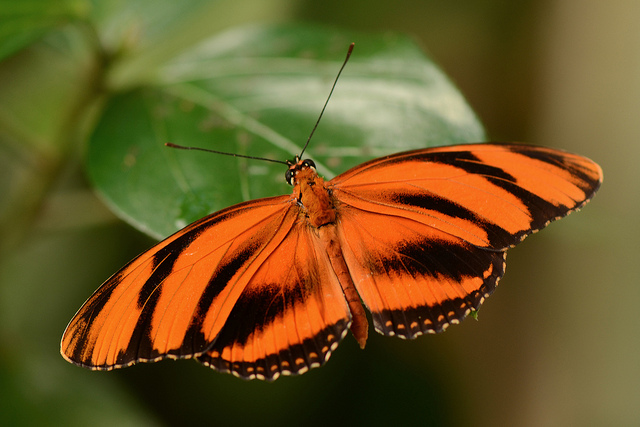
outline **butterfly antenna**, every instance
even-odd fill
[[[355,43],[351,43],[348,49],[347,55],[335,79],[330,92],[317,120],[307,140],[305,145],[302,150],[299,156],[301,158],[318,126],[321,119],[330,99],[335,88],[338,80],[349,59],[354,48]]]
[[[286,162],[272,159],[238,154],[214,150],[198,147],[184,146],[172,143],[165,143],[165,146],[185,150],[194,150],[235,157],[257,160],[260,160],[275,163],[289,165],[289,162]],[[354,48],[355,43],[351,43],[348,49],[347,55],[333,83],[332,87],[318,118],[301,152],[299,156],[301,158],[309,143],[317,128],[335,88],[338,80],[349,59]]]
[[[165,146],[178,149],[202,151],[217,154],[225,155],[235,157],[257,160],[259,160],[276,163],[288,165],[287,162],[266,158],[251,156],[225,152],[214,150],[198,147],[183,146],[171,143],[165,143]]]

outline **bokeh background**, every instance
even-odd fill
[[[591,204],[510,252],[507,275],[481,311],[479,321],[468,320],[442,334],[406,342],[374,334],[364,352],[348,337],[325,366],[299,377],[278,379],[275,383],[247,382],[203,368],[193,361],[167,361],[103,374],[71,366],[59,356],[59,340],[64,327],[80,304],[99,284],[152,241],[114,217],[93,193],[82,168],[83,142],[61,143],[63,136],[81,137],[87,129],[70,129],[69,112],[82,98],[82,85],[98,67],[79,49],[76,56],[63,58],[46,42],[47,33],[66,26],[64,14],[43,26],[43,32],[0,63],[0,243],[0,425],[195,425],[324,425],[328,424],[525,426],[610,425],[640,425],[640,319],[636,312],[640,301],[640,180],[637,173],[640,156],[640,2],[633,0],[522,0],[517,2],[466,0],[447,2],[408,0],[401,2],[373,1],[229,0],[215,2],[187,1],[176,11],[179,28],[169,26],[143,54],[143,61],[160,62],[184,45],[233,26],[250,23],[309,22],[368,32],[400,32],[412,35],[456,83],[483,122],[492,140],[528,142],[576,151],[597,161],[604,169],[605,183]],[[30,8],[51,8],[53,17],[60,1],[0,2],[0,34],[30,16]],[[111,2],[109,7],[126,9],[132,22],[142,16],[153,19],[154,1]],[[77,8],[105,7],[102,3],[75,1]],[[25,150],[21,140],[33,142]],[[121,29],[101,29],[121,34]]]

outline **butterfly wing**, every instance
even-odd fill
[[[275,378],[281,373],[295,373],[322,364],[346,333],[350,322],[350,314],[339,284],[325,253],[319,250],[318,243],[309,230],[298,223],[299,209],[290,195],[241,203],[197,221],[139,256],[105,282],[84,304],[68,325],[61,342],[61,353],[71,362],[94,369],[111,369],[127,366],[140,361],[153,361],[167,357],[176,358],[200,357],[201,361],[215,368],[245,377]]]
[[[599,187],[602,177],[601,169],[589,159],[556,150],[523,145],[473,144],[405,152],[367,162],[333,179],[330,187],[338,200],[339,236],[344,257],[360,296],[371,312],[376,330],[383,334],[411,338],[426,332],[439,332],[452,323],[457,323],[493,292],[504,271],[506,251],[528,235],[585,204]]]
[[[258,268],[228,317],[228,323],[222,330],[209,351],[199,356],[199,361],[220,371],[227,372],[245,378],[275,379],[281,374],[298,374],[322,365],[346,334],[351,322],[351,315],[340,284],[333,270],[325,247],[305,221],[296,221],[287,236]]]

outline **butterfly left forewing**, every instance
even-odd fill
[[[220,330],[228,313],[242,291],[241,275],[250,273],[254,260],[258,260],[278,233],[285,233],[295,220],[296,214],[291,212],[290,196],[264,199],[234,206],[204,218],[178,232],[139,256],[105,282],[85,303],[67,326],[61,344],[62,355],[74,363],[94,369],[109,369],[127,366],[138,361],[149,361],[167,357],[191,357],[205,351]]]
[[[588,159],[556,150],[515,144],[475,144],[405,152],[367,162],[331,180],[331,190],[338,201],[339,233],[344,256],[359,294],[372,313],[376,329],[382,333],[410,338],[425,332],[438,332],[478,308],[486,296],[491,294],[504,272],[505,251],[536,230],[580,207],[594,195],[602,180],[601,169]]]

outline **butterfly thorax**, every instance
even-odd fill
[[[335,222],[335,214],[334,203],[327,189],[324,179],[317,174],[314,168],[310,167],[304,167],[296,171],[294,182],[295,187],[294,194],[298,194],[298,203],[303,206],[303,211],[310,225],[317,228]]]

